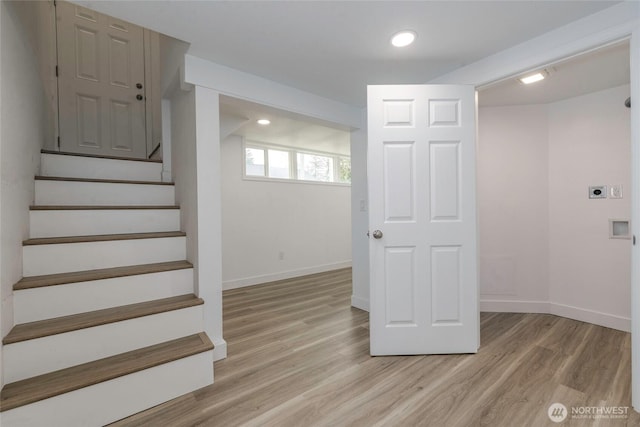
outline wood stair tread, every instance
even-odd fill
[[[195,306],[203,304],[204,300],[192,294],[167,298],[94,311],[15,325],[2,341],[4,345],[73,331],[136,318]]]
[[[23,246],[37,245],[54,244],[79,243],[124,240],[132,240],[158,238],[177,237],[182,237],[186,236],[186,232],[176,231],[170,232],[154,232],[136,233],[114,234],[79,236],[53,237],[39,238],[34,238],[23,241]]]
[[[8,384],[0,391],[0,411],[8,410],[96,384],[204,352],[215,348],[205,333],[200,333],[109,357]]]
[[[57,181],[78,182],[103,183],[126,184],[156,185],[172,186],[175,184],[172,182],[153,181],[135,180],[104,179],[90,178],[78,178],[66,177],[50,176],[46,176],[36,175],[35,180]]]
[[[40,153],[47,154],[69,156],[90,158],[105,159],[115,160],[134,161],[152,163],[162,163],[162,160],[154,159],[139,158],[127,157],[121,157],[105,155],[101,155],[81,153],[75,153],[59,151],[46,150],[42,149]]]
[[[180,207],[176,205],[33,205],[29,207],[31,211],[70,210],[147,210],[180,209]]]
[[[81,282],[122,277],[185,269],[193,268],[192,264],[185,260],[180,261],[175,261],[119,267],[63,273],[25,277],[18,282],[13,287],[14,291],[50,286]]]

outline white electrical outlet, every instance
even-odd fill
[[[618,184],[619,185],[611,185],[609,188],[610,192],[609,193],[609,197],[612,199],[621,199],[623,198],[623,194],[622,185]]]

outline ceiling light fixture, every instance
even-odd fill
[[[542,80],[545,79],[547,73],[545,71],[542,71],[519,78],[518,80],[522,83],[525,84],[529,84],[537,82]]]
[[[417,37],[417,32],[410,30],[403,30],[393,35],[391,39],[391,44],[396,47],[404,47],[409,45],[413,43]]]
[[[257,120],[257,123],[264,126],[269,125],[271,123],[270,120],[266,119],[261,119]]]

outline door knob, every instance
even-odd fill
[[[382,231],[378,230],[376,230],[373,232],[373,236],[375,239],[379,239],[383,237],[383,235]]]
[[[137,94],[139,95],[136,95],[136,99],[140,101],[143,100],[143,96],[141,94]]]
[[[137,83],[136,85],[137,89],[142,89],[143,87],[144,86],[140,83]]]

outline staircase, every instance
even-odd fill
[[[154,161],[106,158],[42,151],[41,175],[35,177],[35,204],[30,211],[30,238],[23,242],[23,279],[14,285],[14,327],[3,340],[3,364],[5,385],[0,394],[0,423],[3,427],[24,426],[83,426],[104,425],[213,383],[213,345],[203,330],[203,300],[194,295],[193,267],[186,259],[186,235],[180,231],[180,210],[175,204],[174,184],[160,182],[162,163]]]

